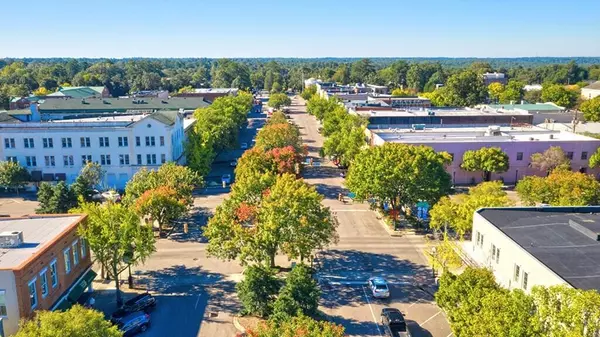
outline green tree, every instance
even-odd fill
[[[488,85],[488,90],[489,96],[491,100],[496,102],[500,100],[500,97],[505,90],[505,86],[501,83],[497,82],[495,82]]]
[[[276,278],[273,270],[259,265],[254,265],[246,268],[243,273],[244,277],[242,281],[236,285],[236,290],[244,309],[244,314],[249,314],[264,318],[269,316],[273,309],[273,304],[276,300],[276,296],[281,286],[280,281]]]
[[[524,93],[523,97],[526,102],[531,103],[538,103],[542,101],[542,96],[541,98],[542,92],[541,90],[530,90],[525,92]]]
[[[523,98],[524,94],[524,83],[520,81],[510,80],[505,88],[505,90],[500,94],[499,98],[501,103],[507,104],[512,102],[516,103],[520,102]]]
[[[88,203],[84,202],[76,209],[72,210],[72,213],[80,213],[88,215],[86,220],[79,230],[79,234],[86,240],[98,263],[107,271],[108,275],[115,283],[117,307],[122,304],[119,276],[129,265],[136,265],[145,261],[155,250],[155,242],[153,232],[151,227],[140,223],[140,218],[132,210],[121,204],[110,203],[104,204]]]
[[[187,204],[185,200],[178,199],[178,194],[173,188],[166,186],[162,186],[155,189],[148,190],[141,195],[135,202],[133,206],[136,213],[141,216],[150,216],[153,221],[157,221],[159,226],[159,236],[162,234],[163,226],[171,223],[186,214],[187,210]]]
[[[449,239],[444,233],[443,240],[439,242],[435,241],[428,241],[429,249],[425,253],[432,267],[433,271],[441,270],[442,274],[448,272],[448,269],[453,268],[458,268],[462,266],[462,260],[456,251],[453,243]]]
[[[373,197],[382,202],[389,202],[394,209],[398,209],[400,205],[412,205],[422,200],[433,204],[449,192],[451,182],[450,177],[445,170],[445,165],[449,163],[451,157],[446,153],[436,153],[432,148],[424,146],[417,146],[394,143],[387,143],[382,146],[373,147],[363,150],[356,156],[347,176],[346,184],[350,191],[354,192],[358,201]]]
[[[567,108],[571,108],[575,106],[578,100],[580,95],[578,91],[569,89],[562,85],[556,84],[544,84],[541,94],[542,101],[547,102],[551,102],[559,106]]]
[[[536,203],[542,203],[549,204],[553,206],[573,206],[596,205],[600,200],[600,183],[591,175],[564,170],[555,170],[545,178],[533,176],[526,177],[517,183],[516,190],[523,203],[527,205],[533,205]]]
[[[323,121],[323,135],[327,137],[322,148],[322,156],[330,156],[343,165],[348,166],[351,164],[355,157],[366,144],[364,131],[368,123],[368,119],[354,115],[348,114],[343,107],[338,106],[332,111],[327,113]]]
[[[350,67],[346,64],[343,64],[339,65],[335,72],[332,76],[332,80],[338,83],[345,85],[349,83],[350,83],[351,75]]]
[[[600,166],[600,148],[598,148],[594,154],[590,157],[589,162],[590,167],[593,168]]]
[[[368,78],[375,73],[375,67],[370,59],[364,58],[360,60],[355,62],[351,66],[350,77],[352,81],[357,82],[367,82]]]
[[[46,182],[42,182],[38,191],[38,198],[39,206],[36,210],[36,214],[65,214],[72,208],[77,206],[77,197],[72,189],[63,181],[62,181],[54,185],[52,185]]]
[[[580,104],[579,110],[583,112],[585,120],[591,122],[595,122],[600,121],[600,96],[599,96],[592,99],[586,100]]]
[[[271,94],[269,98],[268,105],[276,109],[280,109],[283,107],[291,105],[291,100],[286,94],[282,93],[273,93],[275,94]]]
[[[318,304],[321,293],[318,284],[313,278],[311,268],[303,264],[300,264],[295,266],[288,275],[284,286],[281,290],[277,299],[274,304],[273,319],[282,322],[298,314],[298,312],[311,317],[315,317],[318,312]]]
[[[311,337],[341,337],[345,336],[344,329],[341,325],[326,321],[318,321],[309,317],[301,315],[302,316],[293,317],[283,322],[269,321],[261,325],[255,330],[246,331],[249,337],[288,337],[292,336]]]
[[[556,147],[551,147],[542,153],[536,153],[532,154],[530,163],[531,167],[543,172],[547,175],[556,169],[570,170],[570,161],[565,154],[561,147],[555,146]]]
[[[71,186],[73,192],[77,198],[83,197],[85,201],[90,201],[93,193],[93,189],[98,186],[103,182],[105,173],[100,164],[91,162],[88,162],[81,170],[78,176],[75,181]]]
[[[443,232],[445,235],[448,231],[448,227],[454,227],[454,224],[458,222],[459,216],[459,209],[458,204],[449,197],[448,196],[444,196],[432,207],[429,213],[430,217],[430,222],[429,224],[430,228],[436,231],[441,231],[443,228]]]
[[[465,71],[456,74],[449,77],[442,93],[446,95],[446,99],[449,105],[458,106],[473,106],[484,102],[487,96],[487,88],[486,88],[482,77],[474,72],[469,71]]]
[[[271,91],[272,94],[277,93],[281,93],[283,89],[281,84],[278,82],[274,82],[272,86]]]
[[[218,207],[214,215],[209,221],[204,233],[209,241],[208,250],[211,255],[224,259],[232,259],[239,258],[243,265],[250,261],[266,263],[271,267],[275,267],[275,256],[280,251],[291,259],[297,258],[301,260],[311,257],[314,250],[320,249],[337,240],[335,229],[337,225],[328,208],[324,207],[321,203],[323,197],[311,186],[289,174],[284,174],[271,181],[272,186],[266,188],[252,193],[239,194],[235,192]],[[239,187],[236,182],[234,189],[245,191],[246,186]],[[258,178],[250,181],[254,184],[262,178]]]
[[[410,96],[414,96],[412,93],[407,90],[402,89],[398,88],[397,88],[393,90],[391,94],[392,96],[405,97]]]
[[[287,123],[272,124],[268,124],[259,131],[256,137],[255,146],[265,151],[271,150],[275,148],[281,148],[291,146],[299,153],[303,152],[303,148],[302,141],[299,130],[296,126],[286,122]]]
[[[310,99],[316,94],[317,90],[317,89],[316,85],[311,85],[307,87],[306,87],[302,93],[301,92],[301,96],[304,100],[308,100]]]
[[[34,317],[30,319],[21,321],[19,331],[12,337],[48,337],[52,336],[71,337],[121,337],[123,334],[118,327],[106,320],[102,312],[85,308],[79,305],[75,305],[71,309],[64,311],[37,311]]]
[[[307,106],[307,112],[314,116],[319,120],[323,120],[328,113],[336,109],[338,105],[337,99],[331,98],[327,99],[319,97],[320,96],[315,95],[308,101]]]
[[[23,167],[17,162],[9,161],[0,161],[0,186],[4,187],[8,189],[13,188],[18,195],[18,189],[23,187],[30,180],[30,176],[27,170]]]
[[[477,150],[469,150],[464,153],[461,168],[464,170],[473,172],[480,171],[482,172],[482,177],[484,181],[489,181],[491,173],[502,173],[508,171],[509,167],[509,159],[507,154],[497,147],[492,147],[488,148],[484,147]]]

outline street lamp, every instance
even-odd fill
[[[435,265],[437,262],[437,247],[432,247],[432,261],[433,259],[432,268],[432,275],[435,282],[436,274],[435,269]]]

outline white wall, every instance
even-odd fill
[[[17,297],[16,287],[14,274],[12,270],[0,270],[0,290],[5,291],[5,295],[7,311],[7,316],[3,318],[3,323],[5,336],[9,336],[17,331],[20,318],[19,309],[19,303]]]
[[[600,90],[596,89],[588,89],[582,88],[581,90],[581,94],[582,98],[587,99],[591,99],[600,96]]]
[[[489,268],[493,271],[497,281],[502,286],[510,289],[515,288],[523,289],[523,273],[528,273],[528,279],[526,292],[528,292],[536,285],[546,286],[557,285],[570,285],[511,239],[477,212],[475,212],[473,221],[472,252],[467,252],[481,265]],[[492,245],[501,250],[500,251],[498,263],[492,259]],[[515,273],[515,265],[520,265],[519,279],[516,283],[514,279]],[[477,235],[483,235],[483,245],[477,245]]]

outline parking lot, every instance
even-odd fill
[[[33,193],[21,193],[20,195],[6,194],[0,194],[0,215],[7,215],[15,217],[31,214],[35,214],[35,210],[39,205],[36,199],[36,195]]]
[[[432,296],[419,288],[408,284],[390,284],[391,297],[387,299],[374,299],[368,287],[360,285],[349,286],[345,285],[323,285],[323,294],[321,304],[323,311],[331,317],[333,321],[344,326],[346,330],[346,334],[350,336],[384,336],[385,334],[380,322],[381,309],[387,307],[397,308],[403,313],[412,336],[417,337],[447,337],[452,335],[451,331],[444,314],[437,306],[433,300]]]

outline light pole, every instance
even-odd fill
[[[432,247],[432,261],[433,259],[432,268],[432,274],[434,281],[436,277],[435,266],[437,262],[437,247]]]

